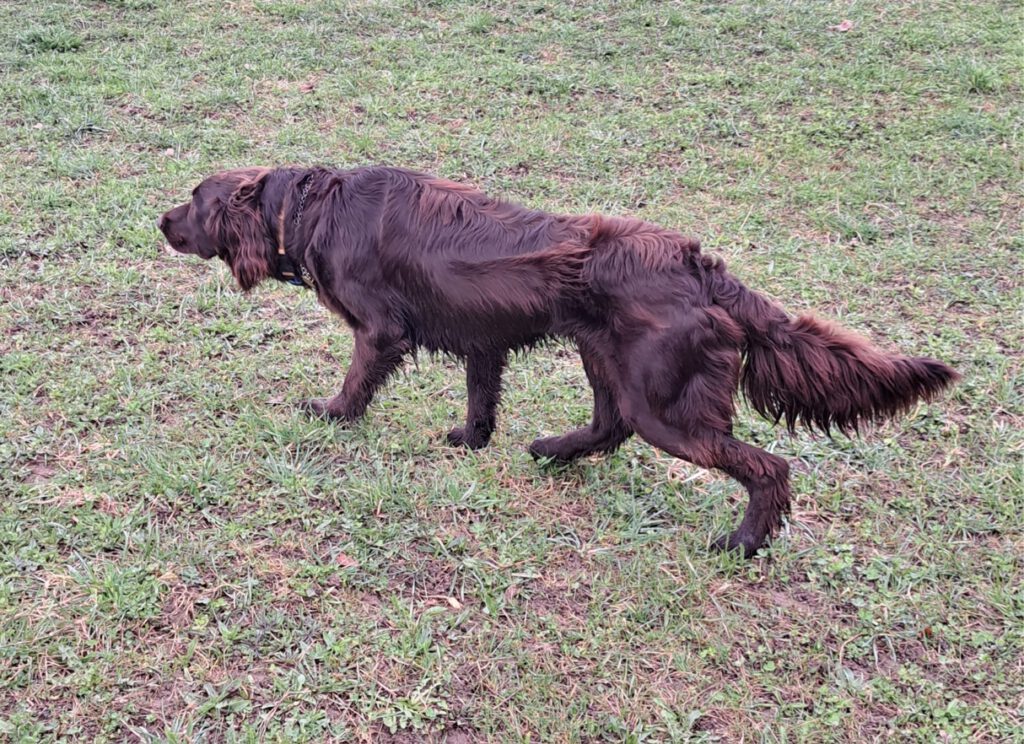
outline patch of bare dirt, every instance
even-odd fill
[[[592,597],[590,578],[595,571],[578,552],[567,550],[550,558],[548,566],[541,577],[529,583],[526,589],[527,598],[524,603],[527,612],[535,615],[550,616],[561,629],[582,628],[585,624]]]
[[[38,460],[32,460],[26,465],[27,474],[22,478],[22,482],[28,485],[41,485],[47,483],[59,471],[50,464],[44,461]]]
[[[414,601],[437,603],[456,592],[458,581],[457,572],[454,567],[432,556],[420,555],[396,560],[391,567],[390,584],[396,587],[394,591],[404,598]]]

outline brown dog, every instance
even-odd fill
[[[740,527],[715,545],[753,555],[779,525],[790,501],[787,461],[733,438],[734,397],[740,386],[756,410],[793,428],[798,421],[820,429],[855,430],[861,421],[888,418],[937,393],[957,379],[957,373],[937,360],[885,354],[863,339],[807,315],[795,319],[730,275],[721,262],[701,253],[698,241],[637,219],[554,215],[494,200],[471,187],[390,166],[347,170],[250,167],[208,177],[193,192],[191,201],[164,213],[158,224],[175,251],[224,259],[245,291],[268,277],[313,287],[321,303],[345,319],[355,335],[353,359],[339,395],[302,404],[317,415],[348,421],[362,416],[376,391],[409,353],[420,346],[466,359],[469,404],[465,426],[449,432],[449,442],[475,448],[486,446],[492,434],[507,354],[556,336],[576,343],[594,393],[593,422],[587,427],[530,444],[533,456],[566,462],[592,453],[613,451],[634,432],[659,449],[704,467],[721,469],[746,487],[750,500]]]

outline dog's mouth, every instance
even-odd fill
[[[165,251],[180,253],[185,253],[185,241],[179,237],[173,234],[164,233],[165,242],[163,247]]]
[[[197,253],[197,251],[191,249],[186,239],[173,235],[165,235],[165,241],[163,247],[164,253],[179,255],[185,255]]]
[[[163,248],[165,252],[172,252],[180,254],[187,254],[192,252],[189,247],[187,239],[179,235],[173,230],[162,230],[165,241]]]

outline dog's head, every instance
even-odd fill
[[[271,170],[264,168],[245,168],[221,172],[206,179],[193,190],[191,200],[168,211],[159,218],[158,225],[172,249],[182,253],[198,255],[205,260],[218,256],[227,263],[242,289],[247,291],[270,274],[269,254],[273,248],[259,206],[265,180]]]

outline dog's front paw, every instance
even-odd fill
[[[306,399],[298,402],[298,408],[314,417],[334,421],[344,421],[349,419],[342,414],[337,413],[330,410],[326,400],[322,399]]]
[[[457,447],[466,447],[473,450],[481,449],[487,445],[489,440],[489,436],[484,436],[478,433],[467,432],[467,429],[463,427],[456,427],[449,431],[446,438],[449,445]]]
[[[712,547],[716,550],[724,552],[727,551],[742,550],[743,558],[748,559],[754,558],[760,548],[768,546],[766,537],[759,538],[748,533],[742,533],[738,530],[728,535],[721,536],[712,543]]]

